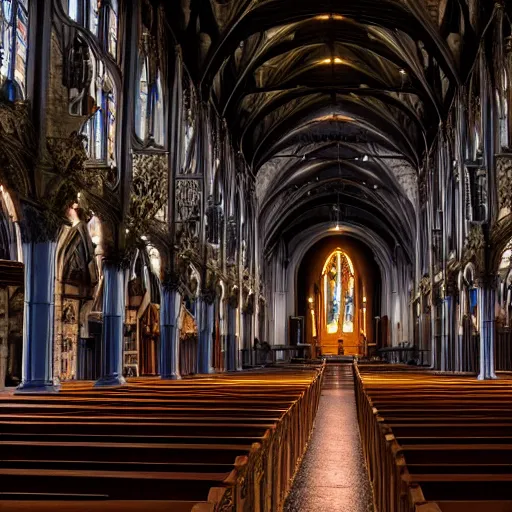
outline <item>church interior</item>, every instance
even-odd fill
[[[169,511],[177,512],[512,512],[512,238],[512,1],[497,0],[0,0],[0,510],[4,512]]]

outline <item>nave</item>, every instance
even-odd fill
[[[321,397],[312,436],[302,463],[298,471],[284,508],[284,512],[314,512],[319,511],[342,512],[373,512],[373,497],[363,455],[359,431],[354,391],[353,369],[350,363],[332,363],[326,365]]]

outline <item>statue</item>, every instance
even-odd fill
[[[207,221],[206,232],[207,242],[214,245],[218,245],[220,243],[222,222],[223,218],[222,208],[219,204],[215,204],[214,199],[212,195],[210,195],[207,202],[206,215]]]
[[[237,229],[237,223],[234,217],[232,216],[228,219],[227,232],[227,245],[226,249],[227,263],[233,265],[236,263],[237,242],[238,242]]]

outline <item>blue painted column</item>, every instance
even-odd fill
[[[111,262],[104,260],[103,265],[103,323],[101,347],[101,378],[95,383],[95,387],[123,386],[126,382],[122,374],[123,370],[123,351],[125,308],[125,288],[124,271],[118,263]]]
[[[483,283],[478,289],[478,308],[480,336],[480,369],[478,377],[479,380],[496,379],[494,353],[495,323],[495,288],[487,283]]]
[[[54,315],[55,262],[57,244],[54,240],[43,242],[29,242],[23,243],[23,251],[25,267],[25,285],[23,343],[22,381],[16,392],[21,393],[54,393],[58,391],[58,387],[53,384],[53,349]]]
[[[228,305],[227,310],[227,339],[226,362],[226,371],[237,371],[237,354],[236,331],[236,308],[231,305]]]
[[[162,379],[175,380],[181,379],[180,370],[180,358],[179,323],[179,318],[182,301],[182,296],[178,289],[162,286],[161,291],[160,320],[160,373]]]
[[[198,303],[200,328],[199,336],[198,359],[198,373],[203,374],[207,374],[215,372],[212,366],[213,346],[214,316],[214,304],[201,298]]]

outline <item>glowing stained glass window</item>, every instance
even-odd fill
[[[164,125],[164,111],[163,92],[161,80],[160,73],[158,73],[156,82],[154,85],[154,93],[153,100],[154,98],[153,119],[153,134],[156,145],[163,146],[164,144],[164,136],[165,132]]]
[[[2,32],[0,35],[0,50],[2,54],[0,70],[0,85],[4,90],[11,101],[18,99],[24,99],[26,92],[27,62],[28,54],[28,33],[29,27],[28,0],[0,0],[1,13],[4,20]]]
[[[352,333],[354,330],[354,278],[355,277],[351,276],[348,283],[348,287],[346,291],[345,298],[344,318],[343,323],[343,333]]]
[[[117,57],[118,31],[118,22],[117,5],[117,1],[111,0],[108,9],[107,7],[108,26],[107,47],[110,54],[115,58]]]
[[[143,36],[144,44],[144,49],[140,58],[140,66],[138,90],[136,100],[136,112],[135,129],[137,137],[145,143],[151,142],[158,146],[163,146],[165,130],[164,125],[164,103],[163,90],[160,72],[156,67],[155,63],[151,61],[148,50],[149,46],[150,34],[146,32]]]
[[[149,83],[147,62],[145,58],[142,63],[139,84],[139,88],[137,102],[137,113],[136,132],[138,137],[142,140],[146,140],[148,131],[147,127],[148,123],[148,112],[149,108],[148,101],[149,96],[148,89]]]
[[[337,250],[330,255],[325,264],[323,270],[324,304],[326,329],[328,334],[335,334],[340,332],[351,333],[354,331],[354,313],[355,285],[353,265],[347,255],[340,250]]]
[[[96,111],[85,125],[83,131],[88,140],[87,148],[90,159],[104,162],[111,166],[116,164],[116,95],[113,81],[101,62],[96,62],[95,72],[96,78],[91,84],[90,96],[95,99],[96,107]]]

